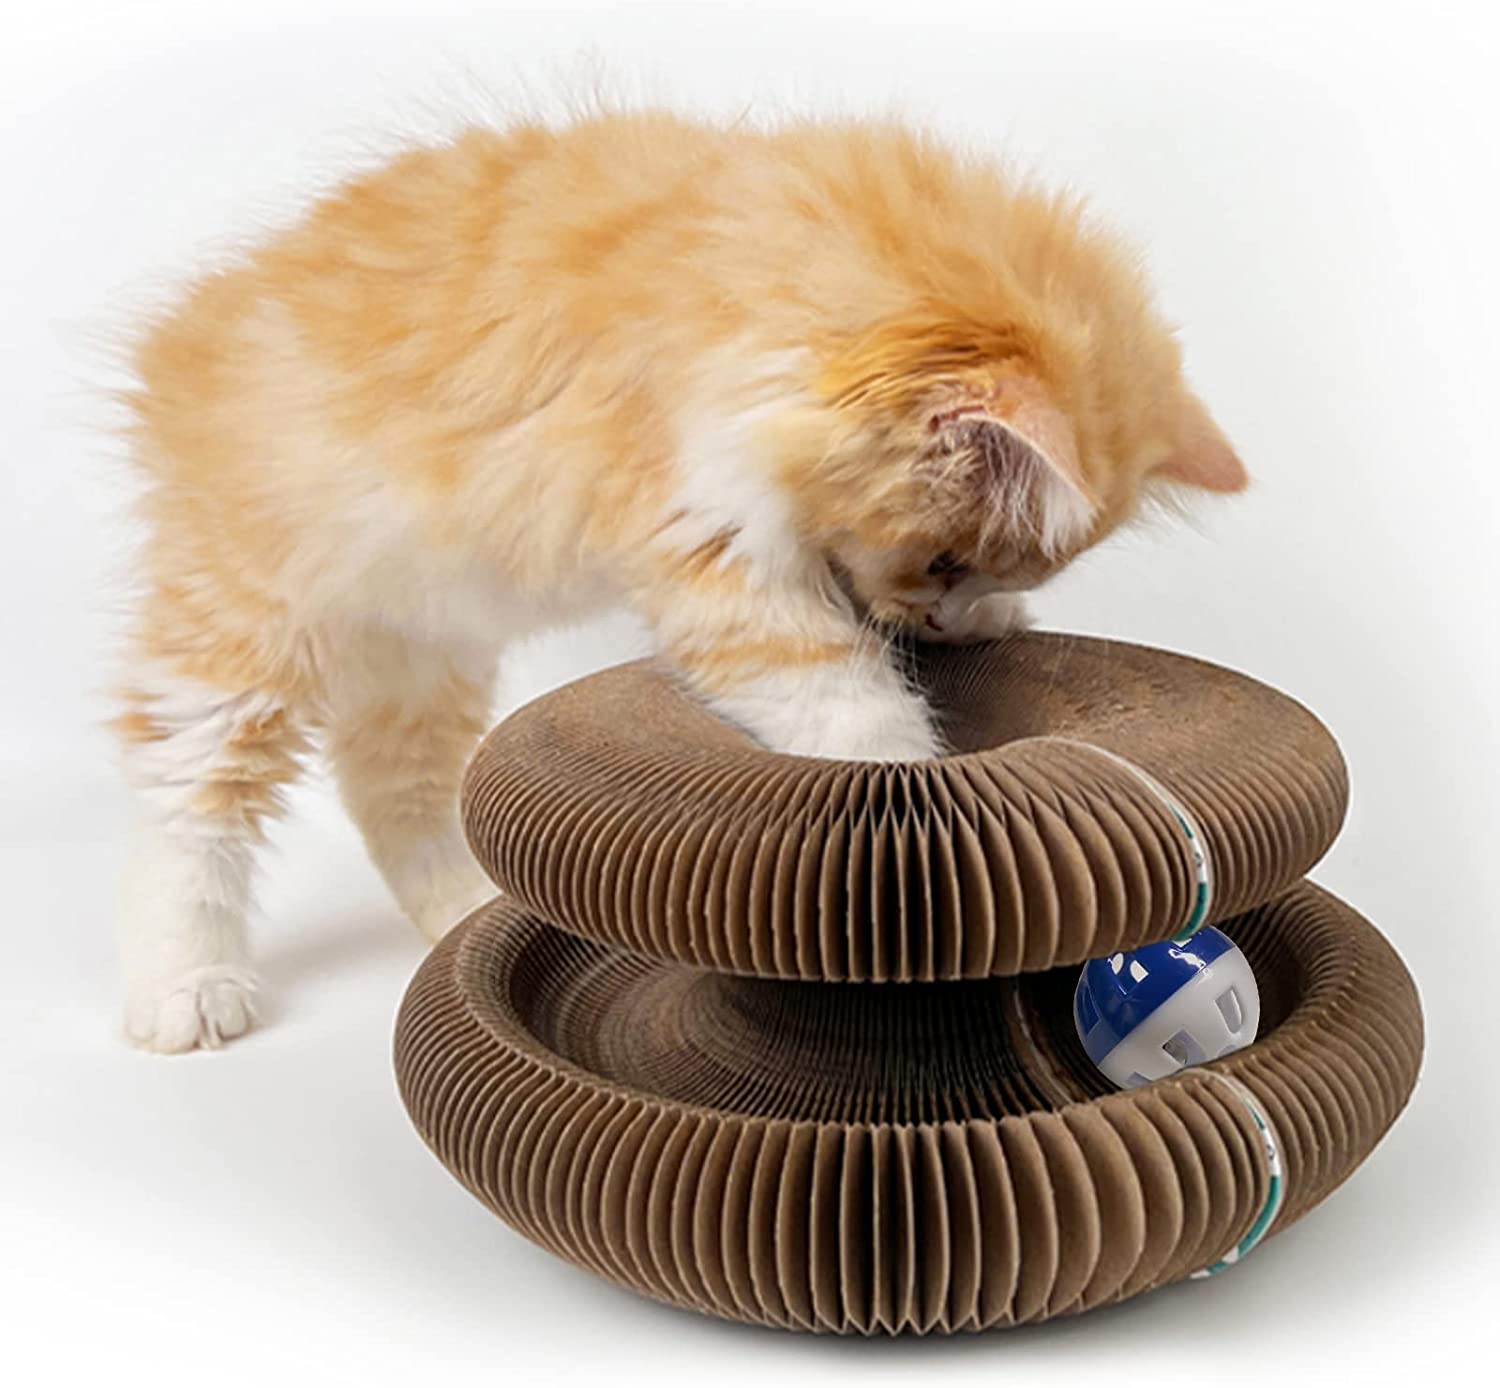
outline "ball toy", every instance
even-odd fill
[[[1080,1040],[1093,1063],[1119,1088],[1132,1088],[1162,1078],[1188,1066],[1223,1057],[1253,1043],[1260,1020],[1260,999],[1253,971],[1243,952],[1219,929],[1204,926],[1183,941],[1169,940],[1086,962],[1074,993],[1074,1020]]]

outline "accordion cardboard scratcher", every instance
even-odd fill
[[[1417,1081],[1422,1019],[1413,982],[1386,940],[1350,907],[1301,879],[1336,837],[1348,798],[1344,764],[1328,731],[1301,705],[1247,678],[1188,658],[1116,643],[1035,632],[982,648],[927,648],[913,658],[954,754],[919,764],[852,763],[773,755],[707,712],[647,662],[614,668],[539,699],[498,726],[473,760],[464,794],[470,842],[501,893],[452,932],[423,963],[401,1007],[396,1040],[397,1081],[415,1125],[442,1163],[495,1214],[550,1251],[651,1297],[715,1315],[790,1329],[866,1334],[971,1331],[1080,1312],[1222,1265],[1250,1240],[1296,1221],[1351,1175],[1396,1118]],[[1133,1090],[1115,1091],[1089,1061],[1075,1032],[1071,1000],[1080,962],[1170,938],[1204,905],[1254,965],[1261,998],[1260,1036],[1248,1049]]]

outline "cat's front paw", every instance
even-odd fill
[[[997,592],[980,597],[968,606],[954,611],[940,610],[934,622],[916,630],[919,639],[932,644],[969,644],[998,639],[1013,632],[1024,629],[1030,622],[1023,595],[1015,593]]]
[[[213,1049],[249,1030],[255,1019],[253,996],[257,987],[255,977],[245,968],[232,965],[214,965],[191,970],[176,976],[133,985],[126,1001],[125,1030],[129,1040],[141,1048],[163,1054],[178,1054],[200,1048]]]
[[[778,750],[797,755],[835,759],[882,761],[911,761],[929,759],[943,754],[941,742],[925,709],[910,702],[873,698],[861,701],[831,702],[814,709],[806,709],[796,727],[787,727],[771,744]]]

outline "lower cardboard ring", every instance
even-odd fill
[[[1227,1253],[1250,1227],[1267,1196],[1268,1172],[1251,1112],[1205,1070],[1216,1068],[1250,1088],[1277,1129],[1287,1185],[1276,1232],[1319,1203],[1365,1159],[1403,1107],[1415,1083],[1424,1040],[1419,999],[1401,960],[1368,921],[1306,882],[1225,926],[1250,957],[1262,989],[1262,1036],[1248,1051],[1131,1092],[1109,1092],[1072,1035],[1070,967],[1018,979],[935,984],[830,985],[725,976],[634,955],[563,933],[502,899],[480,909],[436,947],[411,984],[398,1017],[395,1058],[400,1091],[417,1128],[444,1165],[494,1212],[542,1247],[614,1281],[674,1305],[761,1325],[840,1333],[918,1333],[984,1329],[1075,1313],[1181,1279]]]

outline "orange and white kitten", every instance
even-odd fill
[[[883,124],[799,124],[763,133],[639,113],[550,128],[475,129],[349,183],[235,268],[206,277],[140,343],[133,407],[147,533],[119,729],[139,808],[120,924],[129,1036],[160,1052],[217,1044],[251,1025],[254,978],[245,932],[253,849],[315,734],[328,750],[346,804],[399,903],[432,939],[490,893],[459,831],[455,787],[485,719],[498,656],[516,638],[623,601],[649,620],[664,655],[711,706],[774,749],[805,755],[880,759],[927,758],[941,751],[930,717],[877,636],[892,625],[938,639],[987,638],[1019,621],[1018,595],[1129,518],[1148,485],[1240,489],[1243,469],[1181,377],[1179,350],[1128,255],[1077,208],[906,130]]]

